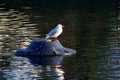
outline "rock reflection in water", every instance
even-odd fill
[[[30,57],[28,58],[31,63],[35,66],[41,66],[45,69],[41,69],[43,70],[41,73],[41,75],[45,74],[44,75],[43,79],[56,80],[64,80],[64,76],[63,75],[64,71],[60,68],[62,67],[61,64],[63,57],[61,56],[52,56],[54,57],[50,56],[41,56],[37,57]]]
[[[5,79],[10,80],[64,80],[64,71],[62,69],[61,63],[63,58],[62,56],[46,57],[28,57],[30,58],[24,57],[17,57],[9,55],[5,56],[7,55],[0,55],[1,56],[3,57],[0,57],[1,60],[0,61],[1,64],[0,69],[1,69],[0,71],[0,75],[1,75],[0,79],[7,80]],[[7,59],[6,58],[10,60],[8,61],[4,60]]]

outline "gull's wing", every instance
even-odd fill
[[[58,29],[56,28],[52,30],[45,36],[52,36],[57,33]]]

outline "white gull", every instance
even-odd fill
[[[62,29],[64,26],[60,24],[59,24],[47,34],[46,35],[45,39],[51,38],[55,38],[53,39],[58,40],[57,38],[63,31],[63,29]]]

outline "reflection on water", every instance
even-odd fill
[[[40,57],[30,57],[28,58],[29,60],[32,64],[32,65],[37,66],[41,66],[39,65],[43,66],[44,69],[45,67],[45,72],[42,68],[42,74],[41,72],[42,76],[44,73],[44,79],[58,80],[64,80],[63,72],[64,74],[64,71],[60,68],[62,67],[61,64],[63,57],[61,56],[53,56],[55,57],[47,56],[48,57],[42,56],[38,56]],[[46,75],[47,78],[45,78]]]
[[[114,80],[119,80],[119,45],[119,38],[116,38],[116,32],[114,15],[112,11],[113,11],[113,5],[112,0],[88,0],[84,1],[80,0],[71,0],[65,1],[57,0],[52,2],[52,4],[50,0],[11,0],[11,2],[8,0],[2,0],[0,7],[0,55],[0,79],[14,80],[18,80],[22,79],[24,80],[31,79],[29,80],[38,79],[36,80],[44,79],[48,80],[52,78],[54,79],[52,80],[57,80],[56,78],[60,78],[61,77],[62,79],[57,79],[59,80]],[[59,23],[60,23],[64,25],[64,32],[59,38],[63,46],[70,47],[76,49],[78,53],[76,55],[68,57],[64,59],[63,60],[62,65],[60,68],[56,68],[49,65],[49,66],[39,66],[32,65],[33,63],[26,58],[21,58],[13,56],[8,53],[13,53],[13,51],[25,47],[33,40],[40,37],[50,31],[53,27],[57,25]],[[60,73],[61,75],[60,77],[53,77],[49,75],[57,74]],[[63,75],[64,75],[64,79],[63,79]]]
[[[46,56],[41,56],[37,57],[29,57],[30,62],[34,65],[39,65],[37,66],[42,65],[51,65],[52,66],[61,65],[61,64],[63,57],[59,56],[53,56],[55,57],[48,56],[44,57]]]
[[[50,57],[52,58],[41,57],[33,58],[35,57],[26,58],[14,57],[10,55],[1,55],[1,56],[0,60],[1,58],[0,64],[1,62],[0,70],[1,68],[0,73],[1,77],[0,77],[1,79],[14,80],[34,80],[32,79],[37,80],[64,80],[64,75],[63,77],[64,72],[61,67],[63,66],[60,65],[61,59],[62,61],[61,57]],[[30,59],[30,63],[31,61],[33,65],[32,66],[29,62]],[[7,60],[6,62],[6,59],[9,59],[9,61]],[[48,59],[47,61],[45,60]],[[51,64],[52,66],[49,65]],[[40,61],[41,60],[43,61]]]

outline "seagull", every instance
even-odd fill
[[[57,37],[63,32],[63,28],[64,26],[60,24],[59,24],[47,34],[46,35],[45,39],[51,38],[55,38],[53,39],[57,40],[59,39]]]

